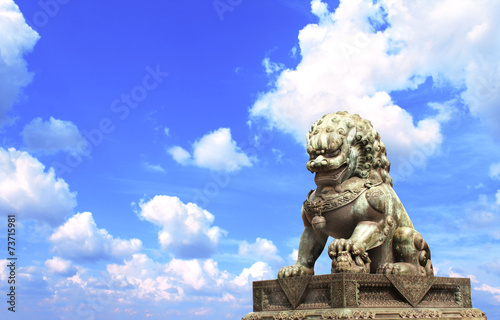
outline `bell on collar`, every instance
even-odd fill
[[[326,220],[323,216],[319,215],[316,215],[312,220],[312,225],[315,230],[321,230],[325,228],[326,226]]]

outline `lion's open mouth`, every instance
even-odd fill
[[[317,172],[315,176],[315,180],[316,184],[329,184],[333,182],[337,182],[344,174],[346,171],[348,167],[347,163],[345,163],[338,168],[334,170],[325,171],[321,172]]]

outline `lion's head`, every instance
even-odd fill
[[[342,182],[355,176],[375,182],[384,182],[392,185],[392,179],[389,174],[390,163],[386,155],[386,149],[378,133],[373,127],[370,121],[363,119],[358,115],[343,111],[325,115],[313,124],[307,136],[307,151],[310,156],[307,166],[308,171],[317,173],[316,179]]]

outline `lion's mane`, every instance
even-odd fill
[[[380,135],[373,127],[370,121],[362,118],[357,114],[351,114],[345,111],[327,114],[313,124],[307,136],[307,150],[309,154],[313,154],[321,149],[334,150],[336,145],[335,140],[341,136],[345,137],[351,148],[356,150],[355,154],[357,155],[356,167],[353,175],[362,178],[369,178],[374,169],[378,172],[383,182],[392,185],[392,179],[389,174],[390,168],[390,163],[387,157],[385,144],[380,139]]]

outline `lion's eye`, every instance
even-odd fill
[[[329,152],[326,155],[325,153],[325,157],[331,158],[335,157],[339,155],[341,151],[342,150],[338,149],[337,150]]]

